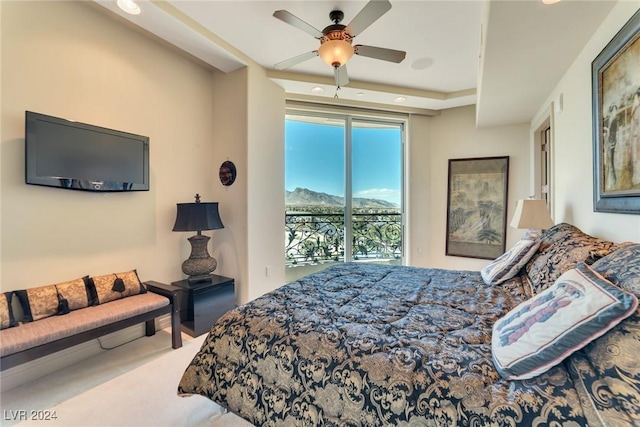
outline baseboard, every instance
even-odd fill
[[[165,315],[161,316],[156,319],[156,329],[159,330],[170,328],[171,328],[171,317],[170,313]]]
[[[137,325],[112,333],[98,339],[83,343],[75,346],[0,372],[0,388],[2,392],[9,390],[40,378],[44,376],[77,363],[82,360],[92,357],[100,353],[127,343],[145,335],[145,323]],[[172,327],[170,313],[156,318],[156,331]]]

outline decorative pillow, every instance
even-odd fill
[[[481,270],[481,275],[485,283],[489,285],[502,283],[507,280],[515,276],[536,252],[540,244],[540,240],[520,240],[509,250],[489,264]]]
[[[126,272],[116,273],[116,277],[123,282],[124,288],[121,292],[123,292],[123,296],[130,296],[148,292],[141,282],[138,275],[136,269]]]
[[[640,418],[640,406],[628,403],[640,401],[640,347],[640,317],[637,312],[623,321],[604,335],[573,354],[567,360],[568,371],[576,387],[581,403],[590,426],[638,425]]]
[[[567,359],[569,372],[577,390],[588,421],[590,426],[617,425],[638,425],[640,418],[640,406],[628,402],[640,402],[640,360],[637,355],[640,354],[640,309],[625,319],[606,334],[590,343]],[[630,291],[640,298],[640,244],[632,244],[615,251],[592,264],[592,269],[621,288]]]
[[[62,313],[55,284],[46,286],[15,291],[15,293],[18,297],[24,313],[22,321],[26,323]]]
[[[146,289],[139,279],[136,270],[114,274],[109,274],[101,276],[93,277],[91,279],[96,291],[98,302],[100,304],[129,296],[147,292]]]
[[[560,275],[573,268],[581,262],[591,265],[598,259],[607,255],[619,247],[612,242],[594,237],[584,233],[575,226],[566,223],[562,223],[554,226],[544,232],[540,239],[540,245],[536,254],[530,259],[525,268],[534,293],[539,293],[553,284]]]
[[[74,310],[90,306],[96,304],[95,298],[89,288],[89,276],[84,277],[71,281],[55,284],[61,302],[66,301],[69,310]]]
[[[597,261],[592,265],[592,269],[600,274],[608,280],[620,287],[631,292],[640,298],[640,244],[626,245]]]
[[[0,329],[4,329],[18,325],[13,314],[12,304],[12,300],[13,292],[4,292],[0,297]]]
[[[525,379],[532,378],[546,371],[559,363],[569,355],[603,334],[636,311],[639,302],[636,296],[617,287],[592,270],[586,264],[582,263],[566,272],[549,288],[527,301],[520,304],[494,324],[492,339],[492,356],[497,370],[505,379]]]

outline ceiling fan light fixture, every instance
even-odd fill
[[[318,48],[318,54],[327,65],[334,67],[340,67],[346,64],[349,59],[354,55],[354,48],[348,41],[336,39],[338,40],[327,40]]]

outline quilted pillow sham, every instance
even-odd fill
[[[12,306],[12,302],[13,292],[5,292],[0,295],[0,329],[4,329],[12,327],[18,325],[14,317]]]
[[[526,240],[524,239],[519,241],[508,251],[493,261],[481,270],[481,275],[485,283],[490,285],[495,284],[500,284],[516,275],[536,252],[540,244],[540,240]]]
[[[595,262],[592,266],[593,270],[599,273],[608,280],[620,287],[633,293],[640,297],[640,244],[626,244],[621,248]]]
[[[620,247],[610,241],[590,236],[574,226],[566,223],[562,223],[554,226],[543,233],[540,239],[540,245],[537,252],[526,265],[525,269],[530,280],[534,294],[540,293],[551,285],[565,272],[573,268],[578,264],[583,262],[589,265]]]
[[[492,356],[497,371],[506,379],[525,379],[532,378],[546,371],[559,363],[569,355],[603,334],[636,311],[638,304],[637,297],[612,284],[583,263],[561,275],[552,286],[534,297],[520,304],[493,325]]]
[[[640,418],[640,406],[628,403],[640,401],[640,335],[640,310],[636,310],[631,316],[621,322],[605,335],[593,341],[570,357],[567,364],[570,374],[578,392],[590,426],[609,425],[637,425]],[[592,269],[621,288],[631,292],[640,298],[640,244],[631,244],[613,252],[592,264]]]

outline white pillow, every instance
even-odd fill
[[[592,270],[586,264],[582,263],[562,274],[553,285],[534,297],[520,304],[493,325],[492,356],[497,371],[506,379],[526,379],[535,377],[558,364],[568,356],[602,335],[636,311],[639,303],[636,296],[614,285]]]
[[[499,284],[515,276],[533,256],[540,245],[540,240],[520,240],[509,250],[486,266],[481,271],[481,275],[485,283],[490,285],[495,284]]]

